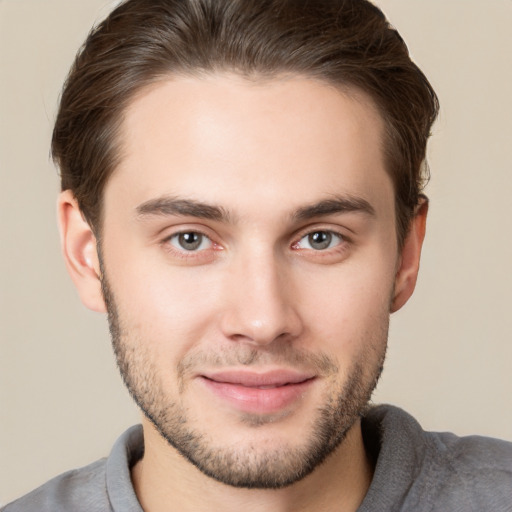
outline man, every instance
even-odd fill
[[[421,72],[410,60],[404,43],[378,10],[366,1],[207,1],[133,0],[123,3],[90,35],[72,70],[64,91],[53,137],[53,154],[63,173],[59,212],[65,261],[86,307],[108,313],[114,349],[124,382],[144,414],[142,429],[136,426],[120,437],[109,458],[55,479],[4,510],[238,510],[242,507],[258,510],[511,510],[512,448],[505,442],[425,433],[405,412],[387,407],[368,408],[368,402],[380,374],[386,348],[389,313],[398,310],[414,292],[428,205],[420,190],[425,179],[425,145],[438,109],[436,95]]]

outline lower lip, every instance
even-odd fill
[[[301,399],[313,382],[313,378],[302,382],[284,385],[273,388],[268,388],[264,389],[252,387],[247,387],[243,385],[216,381],[203,377],[201,379],[208,388],[216,395],[235,406],[239,410],[244,412],[256,414],[270,414],[279,412]]]

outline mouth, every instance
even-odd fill
[[[317,378],[315,375],[287,370],[273,370],[261,373],[242,371],[227,371],[207,373],[199,376],[200,380],[208,390],[214,394],[217,398],[240,411],[255,414],[270,414],[281,412],[301,400]]]

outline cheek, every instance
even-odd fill
[[[382,259],[369,258],[361,261],[340,266],[320,275],[312,275],[304,284],[301,295],[302,311],[309,330],[316,333],[315,338],[321,337],[327,351],[334,353],[342,351],[342,358],[352,355],[354,356],[376,344],[385,343],[394,278],[394,261]]]
[[[107,273],[114,296],[123,330],[128,333],[130,339],[138,339],[145,343],[151,343],[152,350],[160,354],[172,352],[179,358],[197,342],[204,338],[216,315],[215,287],[210,277],[199,269],[189,269],[172,267],[153,262],[146,258],[142,261],[126,258],[111,269],[107,266]]]

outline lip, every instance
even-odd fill
[[[263,372],[252,372],[236,370],[207,373],[198,376],[202,383],[215,395],[240,411],[255,414],[271,414],[280,412],[299,401],[316,379],[315,375],[282,369]]]

